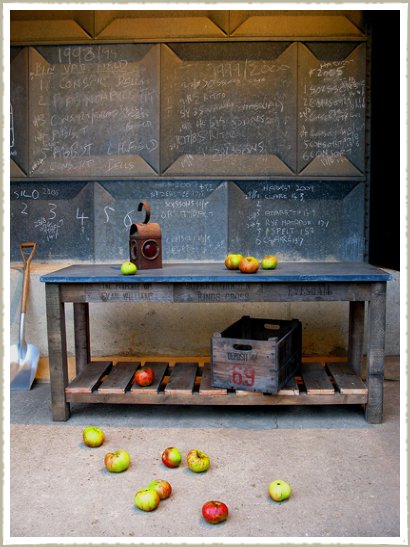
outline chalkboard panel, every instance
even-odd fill
[[[161,46],[161,171],[166,175],[208,175],[213,176],[236,175],[258,176],[263,175],[293,175],[296,171],[296,118],[297,44],[272,42],[262,43],[247,42],[243,43],[186,43]]]
[[[242,181],[230,184],[229,201],[229,251],[254,255],[261,258],[266,254],[275,254],[283,261],[305,260],[310,261],[362,261],[364,249],[364,190],[363,183],[314,181],[304,182],[267,181],[249,182]]]
[[[28,172],[28,148],[27,144],[28,122],[28,50],[25,48],[11,48],[10,71],[10,153],[11,163],[10,172],[11,176],[26,176]]]
[[[159,45],[139,44],[113,44],[115,45],[45,46],[30,49],[30,172],[31,176],[67,177],[155,175],[159,169],[159,91]]]
[[[366,101],[365,93],[366,83],[366,67],[365,44],[361,44],[356,47],[350,44],[328,43],[299,45],[298,142],[298,172],[304,176],[359,176],[364,174],[365,164],[365,123]]]
[[[94,231],[93,188],[92,183],[86,183],[71,181],[66,184],[51,182],[41,182],[35,183],[31,182],[24,183],[13,183],[11,187],[11,222],[10,226],[11,248],[11,260],[21,261],[19,246],[21,242],[32,241],[37,243],[36,260],[48,260],[69,259],[92,260],[94,256]]]
[[[127,181],[103,182],[96,184],[95,193],[95,256],[97,261],[124,260],[129,259],[129,231],[132,223],[144,222],[145,212],[137,212],[140,201],[147,200],[151,207],[151,222],[159,222],[162,233],[162,255],[164,261],[222,260],[225,256],[227,239],[227,184],[219,181],[156,181]]]

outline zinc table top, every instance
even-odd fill
[[[123,275],[120,270],[122,264],[79,264],[68,266],[40,277],[40,282],[51,283],[157,283],[232,283],[319,282],[383,282],[391,279],[391,275],[384,270],[364,262],[289,262],[279,263],[274,270],[264,270],[260,268],[257,273],[246,274],[236,270],[227,270],[222,262],[203,262],[191,263],[165,263],[162,268],[138,270],[135,275]]]

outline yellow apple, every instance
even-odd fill
[[[239,264],[243,257],[241,254],[237,254],[231,253],[226,256],[225,261],[225,265],[227,269],[232,270],[236,270],[239,268]]]
[[[269,269],[275,269],[278,263],[278,258],[274,255],[267,255],[262,259],[261,264],[262,269],[268,270]]]

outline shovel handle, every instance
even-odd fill
[[[20,243],[20,252],[23,259],[24,267],[23,288],[23,292],[21,306],[21,313],[25,313],[26,311],[28,291],[29,279],[29,271],[31,262],[34,255],[37,247],[36,243],[30,242]],[[32,249],[28,257],[26,256],[25,249]]]

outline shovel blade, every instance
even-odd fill
[[[39,349],[35,346],[31,344],[27,344],[27,350],[23,358],[21,356],[21,348],[17,345],[11,347],[10,358],[11,365],[10,374],[11,381],[10,386],[11,390],[30,390],[34,381],[38,366],[39,358]]]

